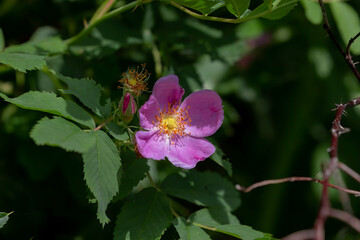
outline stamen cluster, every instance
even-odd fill
[[[123,73],[122,75],[122,79],[118,81],[123,85],[124,90],[132,92],[137,96],[141,95],[142,92],[147,90],[147,81],[150,77],[150,73],[145,69],[146,65],[145,63],[141,65],[142,69],[139,73],[139,67],[138,65],[136,69],[132,68],[128,68],[128,71]],[[119,88],[121,88],[120,85]]]
[[[157,115],[155,116],[156,120],[156,124],[154,121],[153,123],[158,130],[159,128],[159,133],[167,135],[171,141],[171,144],[174,145],[176,141],[174,141],[177,136],[187,136],[192,134],[189,132],[185,132],[186,127],[191,125],[191,119],[188,112],[189,106],[186,108],[181,108],[179,104],[175,105],[168,103],[163,109],[159,109],[159,116]]]

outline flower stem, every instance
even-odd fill
[[[108,123],[112,121],[113,117],[111,116],[103,122],[97,127],[93,130],[95,131],[99,130]]]
[[[160,188],[158,188],[158,187],[153,180],[149,172],[147,170],[146,174],[151,184],[157,191],[161,192]]]

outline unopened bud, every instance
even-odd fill
[[[132,119],[137,110],[137,106],[135,101],[132,95],[128,92],[125,93],[120,101],[119,105],[120,115],[121,120],[126,123],[129,123]]]

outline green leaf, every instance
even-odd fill
[[[4,50],[3,49],[5,48],[5,40],[2,29],[0,27],[0,52]]]
[[[275,0],[274,2],[273,0],[271,11],[270,13],[262,17],[273,20],[282,18],[283,17],[287,15],[297,4],[297,1],[299,0]]]
[[[358,15],[356,11],[348,4],[344,2],[336,1],[331,1],[330,4],[331,11],[333,15],[341,36],[345,44],[348,44],[349,40],[357,34],[360,30],[360,20]],[[359,38],[351,45],[351,51],[355,54],[360,54],[360,42]]]
[[[242,19],[246,20],[247,19],[253,19],[258,17],[262,17],[273,20],[281,18],[288,14],[297,4],[297,0],[264,0],[264,2],[252,11],[250,11],[246,14],[243,14]]]
[[[318,2],[311,0],[300,0],[301,3],[304,9],[306,18],[311,22],[311,23],[316,25],[321,24],[323,18],[322,15],[321,8]]]
[[[56,94],[47,92],[30,91],[18,97],[14,98],[9,98],[4,94],[0,92],[0,96],[6,101],[16,105],[19,107],[26,109],[41,111],[50,113],[64,117],[94,129],[95,123],[91,116],[83,109],[79,106],[73,102],[56,96]]]
[[[54,119],[49,119],[46,117],[39,121],[34,127],[30,133],[31,138],[34,140],[37,145],[44,145],[57,146],[62,148],[68,151],[73,151],[81,153],[87,152],[86,151],[95,144],[95,136],[93,132],[85,132],[73,123],[66,120],[60,117],[54,117]]]
[[[234,15],[238,18],[240,18],[243,13],[248,9],[250,2],[250,0],[225,0],[226,8]]]
[[[211,240],[210,236],[203,230],[200,227],[196,226],[191,223],[187,222],[185,218],[181,217],[179,217],[173,220],[173,224],[177,231],[180,237],[180,240],[194,240],[192,239],[201,240]]]
[[[212,143],[216,148],[216,150],[214,154],[210,156],[211,159],[219,165],[225,169],[229,176],[232,176],[232,165],[229,160],[229,159],[224,158],[224,154],[222,150],[221,150],[219,146],[212,141]]]
[[[227,210],[235,210],[240,204],[239,194],[233,185],[214,172],[207,172],[201,173],[194,170],[190,170],[192,171],[176,173],[171,175],[165,179],[161,187],[165,193],[194,203],[201,206],[220,208]]]
[[[5,212],[0,212],[0,229],[6,224],[9,218],[9,214]]]
[[[149,171],[149,167],[146,159],[140,158],[132,151],[124,151],[121,155],[123,167],[123,170],[122,181],[120,185],[119,193],[116,197],[116,199],[122,199],[127,196],[132,189],[146,176],[145,172]]]
[[[169,205],[164,195],[153,188],[147,188],[138,193],[131,199],[125,203],[117,219],[114,234],[114,240],[150,240],[159,239],[162,234],[170,224],[172,220],[172,216]]]
[[[202,14],[207,15],[220,8],[224,6],[225,4],[224,0],[175,0],[172,2],[175,2],[179,4],[193,9],[201,12]]]
[[[189,218],[192,222],[211,227],[216,227],[221,225],[225,225],[229,224],[234,225],[240,225],[240,223],[238,219],[228,211],[218,208],[205,208],[200,210],[193,213]]]
[[[104,106],[100,103],[101,99],[101,92],[104,90],[101,85],[97,84],[94,80],[84,78],[80,79],[72,78],[68,77],[58,74],[59,79],[67,84],[68,88],[67,90],[62,90],[64,93],[71,94],[75,96],[86,106],[99,116],[105,118],[109,117],[111,112],[111,104],[110,99],[106,99]]]
[[[46,39],[39,41],[29,41],[25,43],[17,45],[11,46],[5,49],[5,52],[10,53],[24,53],[40,55],[53,54],[62,53],[66,50],[67,46],[65,42],[58,37],[50,37]]]
[[[125,128],[124,128],[113,122],[111,122],[107,124],[106,127],[111,135],[116,139],[121,141],[129,139],[129,136]]]
[[[121,161],[117,147],[106,133],[100,130],[94,132],[95,136],[95,143],[87,152],[83,154],[84,166],[84,173],[86,182],[91,191],[94,195],[98,203],[98,207],[97,216],[102,225],[110,221],[109,220],[105,213],[108,204],[118,191],[118,182],[117,173],[121,166]]]
[[[240,239],[247,240],[260,240],[258,239],[265,240],[273,240],[276,238],[273,238],[271,234],[263,233],[245,225],[237,225],[229,224],[227,225],[217,226],[215,231],[223,233]]]
[[[38,69],[39,70],[46,66],[46,63],[44,59],[46,57],[37,55],[21,53],[15,53],[1,52],[0,55],[0,63],[7,65],[13,68],[18,71],[22,72],[26,72],[26,71]]]

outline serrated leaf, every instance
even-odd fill
[[[116,139],[121,141],[129,139],[129,136],[125,128],[122,127],[113,122],[111,122],[107,124],[106,127],[111,135]]]
[[[45,58],[46,57],[32,54],[18,53],[16,53],[0,52],[0,63],[7,65],[13,68],[18,71],[22,72],[26,72],[26,71],[38,69],[39,70],[46,66]]]
[[[172,216],[169,205],[163,194],[157,191],[153,188],[147,188],[138,193],[131,199],[125,203],[117,219],[114,234],[114,240],[150,240],[159,239],[162,234],[170,224],[172,220]]]
[[[225,0],[226,7],[229,11],[231,13],[238,18],[240,18],[243,13],[248,9],[250,2],[250,0]]]
[[[105,213],[108,204],[118,191],[118,182],[117,173],[121,166],[121,161],[117,147],[106,133],[100,130],[94,132],[95,138],[95,143],[87,152],[83,154],[85,180],[89,188],[94,195],[98,203],[98,207],[97,216],[102,225],[110,221],[109,220]]]
[[[311,0],[300,0],[301,3],[304,9],[306,18],[313,24],[317,25],[321,23],[323,18],[320,6],[318,2]]]
[[[240,223],[238,219],[228,211],[218,208],[204,208],[193,213],[189,218],[190,221],[196,223],[211,227],[217,227],[217,226],[230,224],[233,225],[240,225]]]
[[[247,240],[260,240],[258,239],[265,240],[275,240],[275,238],[273,238],[271,234],[263,233],[245,225],[235,225],[229,224],[227,225],[223,225],[216,227],[215,231],[223,233],[240,239]]]
[[[272,5],[272,9],[270,13],[262,17],[269,19],[273,20],[278,19],[279,19],[287,15],[297,4],[298,0],[275,0]]]
[[[181,172],[173,174],[166,178],[163,183],[162,186],[163,191],[168,194],[191,202],[198,205],[202,206],[218,208],[222,208],[226,210],[235,210],[240,204],[239,194],[233,185],[214,172],[207,172],[201,173],[194,170],[187,172]]]
[[[146,176],[145,172],[149,171],[149,167],[146,159],[140,158],[132,151],[124,151],[121,156],[122,160],[123,168],[122,181],[120,185],[119,192],[119,193],[116,197],[116,199],[122,199],[127,196],[132,189]]]
[[[207,15],[220,8],[224,6],[225,4],[224,0],[175,0],[172,2],[175,2],[179,4],[193,9],[201,12],[202,14]]]
[[[87,126],[91,128],[95,128],[95,123],[91,116],[83,109],[79,106],[73,102],[56,96],[56,94],[47,92],[30,91],[18,97],[14,98],[9,98],[4,94],[0,92],[0,96],[6,101],[16,105],[21,108],[39,111],[46,112],[61,116]]]
[[[46,117],[38,121],[38,122],[31,131],[30,135],[37,145],[47,145],[60,147],[68,151],[73,151],[83,153],[87,151],[91,147],[95,144],[95,136],[93,132],[85,132],[73,123],[64,119],[60,117],[54,117],[54,119],[49,119]]]
[[[179,218],[174,219],[172,223],[176,229],[180,237],[180,240],[194,240],[192,239],[201,240],[211,240],[210,236],[203,230],[201,228],[186,221],[186,219],[182,217],[177,217]]]
[[[0,212],[0,229],[6,224],[9,219],[9,214],[5,212]]]
[[[336,1],[332,1],[330,4],[331,11],[333,15],[341,36],[345,44],[348,44],[348,41],[357,34],[360,30],[360,21],[358,13],[348,4],[344,2]],[[351,51],[355,54],[360,54],[360,42],[359,38],[351,45]]]
[[[111,104],[110,99],[106,99],[104,106],[100,102],[101,98],[101,94],[104,90],[102,86],[98,84],[93,80],[84,78],[79,79],[67,77],[60,74],[58,74],[59,79],[66,83],[69,89],[62,90],[64,93],[71,94],[75,96],[86,106],[99,116],[105,118],[110,116],[111,110]]]

